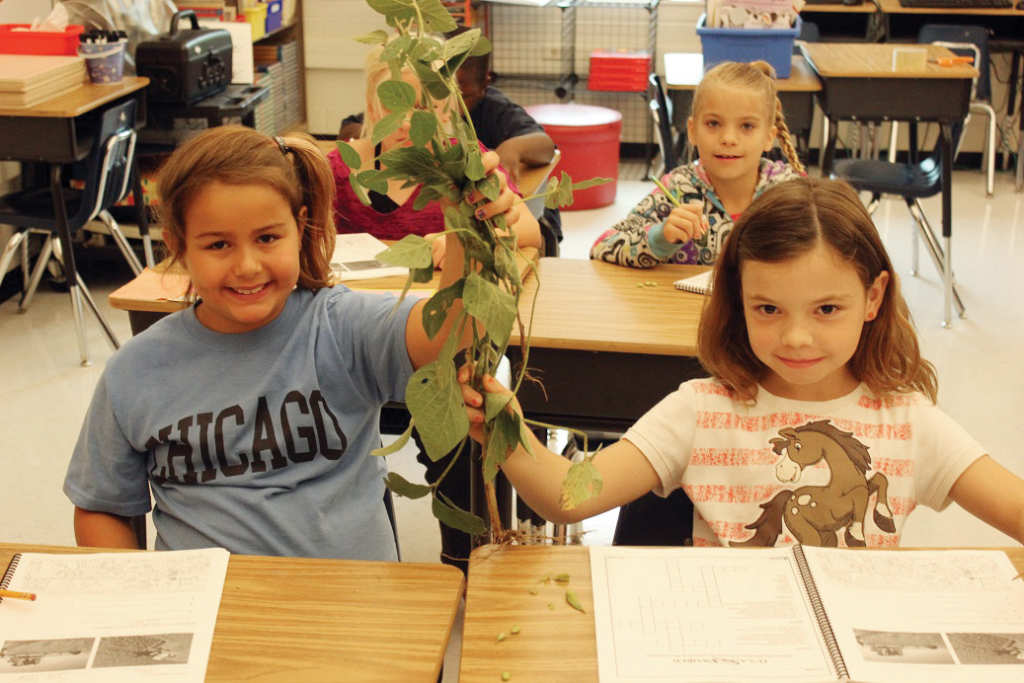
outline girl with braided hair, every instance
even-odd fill
[[[764,61],[746,63],[726,61],[709,69],[695,90],[687,126],[689,143],[697,148],[699,160],[670,170],[661,180],[660,186],[640,201],[623,220],[601,235],[591,248],[591,258],[638,268],[650,268],[662,263],[712,265],[735,222],[751,202],[769,187],[807,174],[794,148],[776,90],[774,69]],[[787,161],[773,161],[763,157],[777,139]]]

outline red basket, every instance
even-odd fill
[[[9,54],[54,55],[76,55],[80,35],[84,30],[84,26],[78,25],[68,25],[63,32],[13,30],[30,28],[30,24],[2,24],[0,28],[0,53]]]

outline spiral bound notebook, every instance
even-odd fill
[[[774,548],[631,548],[618,546],[590,547],[600,683],[622,683],[643,680],[683,683],[732,683],[856,681],[860,683],[907,683],[1020,682],[1024,665],[1024,581],[1012,579],[1018,572],[1002,550],[895,551],[797,546]]]
[[[0,588],[36,594],[35,601],[0,598],[0,681],[15,680],[79,681],[130,682],[145,680],[196,682],[204,681],[229,557],[227,550],[215,549],[126,553],[78,553],[56,554],[31,552],[14,555],[0,582]]]
[[[710,269],[699,274],[675,281],[674,285],[676,289],[689,292],[701,294],[710,294],[712,287],[712,270]]]

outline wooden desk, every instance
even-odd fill
[[[699,272],[704,267],[667,265],[643,271],[591,260],[548,258],[538,260],[535,276],[526,281],[519,309],[525,327],[532,333],[528,363],[543,383],[543,388],[528,380],[522,384],[518,397],[526,416],[546,422],[583,429],[626,429],[658,401],[688,379],[705,375],[696,360],[696,333],[705,297],[674,289],[673,281]],[[514,367],[523,360],[516,331],[507,353]],[[644,282],[655,282],[657,286],[643,286]]]
[[[63,166],[86,158],[93,144],[99,124],[99,116],[107,106],[115,106],[134,98],[139,102],[136,126],[145,122],[143,90],[149,83],[148,78],[126,77],[120,83],[99,85],[88,84],[27,109],[0,108],[0,160],[46,163],[49,167],[49,184],[55,210],[59,238],[78,336],[82,365],[89,365],[90,359],[82,327],[82,297],[78,284],[72,237],[65,212]],[[141,208],[141,185],[136,171],[133,175],[136,205]],[[96,314],[113,346],[117,341],[97,310]],[[144,222],[140,220],[140,230],[148,247],[148,234]]]
[[[502,671],[510,671],[513,681],[543,681],[547,683],[598,683],[596,631],[594,619],[589,548],[582,546],[484,546],[474,551],[471,557],[461,655],[459,683],[488,683],[499,680]],[[540,577],[550,572],[571,574],[571,583],[586,613],[579,613],[564,603],[564,588],[556,586],[536,596],[529,593]],[[1024,547],[1004,548],[1018,570],[1024,571]],[[497,633],[509,633],[511,626],[520,626],[520,633],[496,644]]]
[[[448,565],[311,559],[231,555],[213,638],[206,681],[391,681],[436,683],[462,593],[463,577],[460,571]],[[64,553],[100,552],[96,549],[0,544],[0,567],[6,567],[15,552]]]
[[[813,94],[821,90],[821,81],[802,55],[793,55],[791,73],[788,78],[776,80],[777,92],[785,113],[787,124],[792,132],[806,143],[813,122],[814,104]],[[689,116],[692,100],[692,92],[702,79],[704,72],[703,55],[699,53],[665,53],[664,58],[666,91],[673,100],[673,124],[679,126],[685,136],[686,120]]]

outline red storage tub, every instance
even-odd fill
[[[525,107],[526,111],[541,125],[553,140],[561,152],[560,161],[552,172],[552,177],[560,177],[562,171],[567,172],[574,182],[599,177],[612,178],[611,182],[599,185],[574,193],[574,203],[562,211],[582,210],[601,207],[614,203],[617,185],[622,117],[620,112],[608,108],[578,104],[544,104]]]
[[[0,28],[0,53],[9,54],[54,55],[66,55],[73,56],[77,55],[80,34],[84,32],[84,26],[78,25],[68,25],[63,32],[35,31],[14,30],[30,28],[30,24],[2,24]]]
[[[646,51],[636,51],[632,52],[597,50],[590,54],[590,69],[588,81],[588,89],[594,91],[622,91],[643,92],[647,90],[650,70],[651,54]]]

